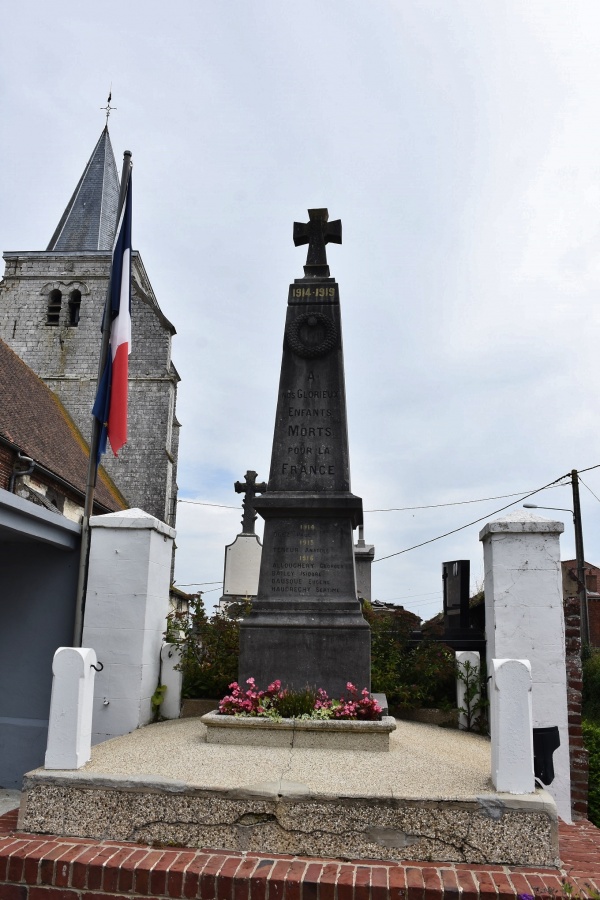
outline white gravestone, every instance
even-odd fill
[[[531,667],[529,661],[512,659],[493,659],[492,664],[492,687],[490,693],[490,726],[492,750],[492,781],[497,791],[518,794],[532,793],[535,789],[533,766],[533,745],[531,696],[532,684]]]
[[[95,650],[88,648],[59,647],[55,653],[52,666],[53,676],[45,769],[79,769],[91,758],[91,744],[92,716],[95,668],[97,661]]]
[[[151,699],[158,685],[160,670],[160,657],[169,606],[169,594],[172,548],[176,531],[138,508],[90,518],[91,534],[90,560],[83,633],[83,643],[94,648],[104,667],[97,677],[95,685],[92,742],[97,743],[112,737],[125,734],[151,721],[152,715]]]
[[[564,524],[519,510],[487,523],[479,534],[484,548],[486,630],[488,673],[492,672],[492,659],[529,659],[532,676],[532,714],[534,727],[558,726],[561,744],[554,754],[555,781],[547,788],[555,800],[560,817],[566,822],[571,822],[569,748],[564,626],[559,538],[564,529]]]
[[[256,534],[239,534],[232,543],[226,546],[225,553],[224,582],[224,597],[255,597],[257,593],[262,549],[261,542]]]

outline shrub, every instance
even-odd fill
[[[283,692],[277,703],[277,710],[280,716],[284,718],[297,718],[303,715],[310,715],[313,711],[318,698],[318,691],[307,686],[304,690],[296,692],[290,691]]]
[[[600,827],[600,723],[584,719],[582,724],[584,743],[589,755],[589,779],[588,802],[588,818],[595,826]]]
[[[583,716],[587,719],[600,724],[600,651],[596,649],[589,649],[582,654],[583,664],[582,668],[583,688],[582,694]]]
[[[411,642],[411,632],[419,620],[411,613],[402,609],[375,614],[366,602],[363,611],[371,627],[371,668],[372,690],[385,693],[391,708],[441,707],[452,708],[455,704],[455,673],[454,654],[448,647],[428,637],[413,646]],[[167,632],[169,639],[180,646],[182,657],[180,667],[183,673],[182,697],[187,698],[215,698],[224,696],[238,675],[240,619],[220,614],[207,618],[200,595],[191,605],[188,613],[173,613],[169,620]],[[285,702],[296,704],[308,703],[308,698],[302,700],[295,697]],[[249,603],[235,615],[246,615],[250,608]]]
[[[411,633],[415,625],[415,615],[401,609],[383,613],[374,613],[369,603],[364,603],[363,612],[371,627],[371,668],[372,690],[385,693],[391,708],[403,708],[431,707],[452,708],[455,704],[455,654],[449,647],[427,637],[413,646],[411,642]]]
[[[201,595],[191,603],[188,613],[173,613],[169,619],[167,631],[168,638],[180,647],[182,656],[180,665],[183,675],[182,697],[187,698],[216,698],[224,695],[230,683],[237,678],[239,653],[239,637],[240,621],[218,613],[209,619],[206,615]]]

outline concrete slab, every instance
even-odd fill
[[[198,719],[180,719],[147,727],[94,747],[92,760],[81,770],[60,772],[37,770],[27,776],[19,826],[27,831],[115,840],[143,841],[325,857],[422,860],[520,865],[555,865],[558,855],[556,808],[550,796],[541,790],[529,795],[495,795],[490,782],[490,743],[481,736],[398,720],[387,752],[358,753],[350,751],[220,745],[206,743],[206,729]]]

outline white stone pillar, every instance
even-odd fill
[[[490,700],[490,726],[492,750],[492,781],[497,791],[518,794],[532,793],[535,789],[533,757],[532,706],[531,700],[532,682],[530,661],[511,659],[492,659],[492,685]]]
[[[466,712],[468,705],[467,696],[468,686],[466,681],[475,679],[479,684],[480,672],[480,653],[475,651],[456,651],[456,662],[461,674],[457,679],[456,687],[457,691],[457,708],[466,711],[459,713],[459,729],[466,730],[470,724],[471,728],[477,723],[478,715],[473,711],[480,698],[479,688],[472,696],[470,702],[472,714],[470,723]]]
[[[486,634],[488,674],[492,674],[492,659],[524,659],[530,661],[532,676],[532,714],[534,727],[559,726],[561,745],[554,754],[555,781],[547,788],[556,801],[559,816],[568,823],[571,819],[568,723],[564,625],[559,537],[564,529],[564,524],[520,510],[487,523],[479,534],[484,548]]]
[[[79,769],[91,758],[92,715],[95,668],[97,658],[93,649],[85,648],[60,647],[55,652],[52,666],[53,676],[45,769]]]
[[[175,644],[164,643],[161,652],[162,667],[161,674],[161,682],[166,688],[165,697],[160,708],[160,715],[167,719],[179,718],[181,707],[182,673],[177,667],[181,660],[181,652]]]
[[[138,508],[90,518],[91,534],[90,559],[83,634],[83,643],[94,648],[105,669],[97,676],[95,685],[92,742],[96,743],[131,731],[152,720],[151,698],[158,684],[160,668],[160,655],[169,607],[170,570],[175,530]]]

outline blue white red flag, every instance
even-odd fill
[[[110,442],[115,457],[127,440],[128,370],[128,358],[131,352],[131,257],[132,187],[130,174],[125,200],[118,225],[113,251],[110,286],[109,309],[110,344],[105,368],[100,382],[92,413],[101,425],[97,462],[106,450],[107,438]]]

